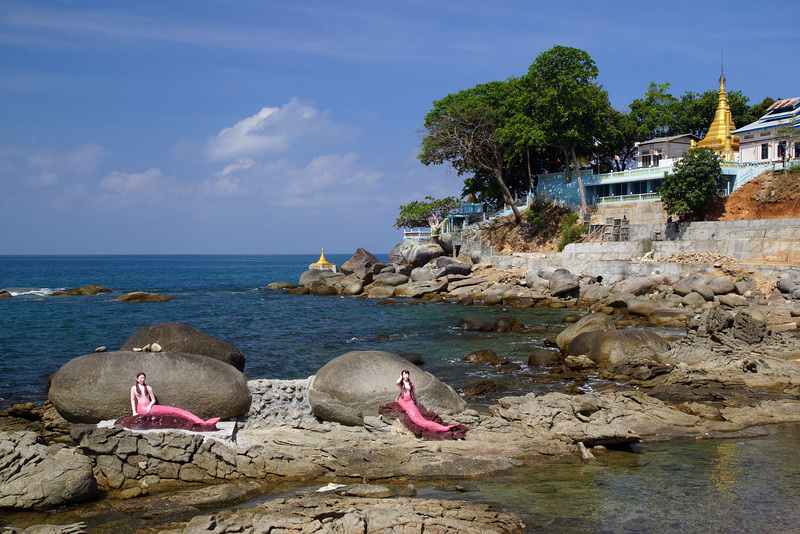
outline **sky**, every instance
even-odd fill
[[[642,97],[651,81],[672,83],[672,94],[717,88],[722,53],[728,90],[741,90],[754,104],[766,98],[800,97],[800,70],[794,65],[800,34],[791,22],[769,19],[771,12],[745,1],[645,3],[631,2],[449,1],[276,1],[268,0],[0,1],[0,254],[268,254],[353,253],[358,247],[383,255],[403,238],[394,225],[400,205],[427,197],[460,196],[461,180],[445,166],[424,167],[417,159],[422,121],[436,99],[479,84],[525,74],[536,56],[558,44],[586,50],[598,65],[600,82],[617,110]]]

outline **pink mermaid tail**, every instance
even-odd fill
[[[203,420],[191,412],[178,408],[169,406],[155,405],[150,408],[149,415],[174,415],[190,420],[192,423],[200,425],[214,425],[221,419],[217,417],[207,420]],[[148,415],[146,411],[147,404],[144,404],[139,407],[138,412],[141,415]]]
[[[411,397],[405,397],[401,395],[397,400],[398,403],[409,417],[413,423],[425,429],[440,432],[446,432],[458,426],[458,424],[444,425],[425,419],[420,413],[417,407]]]

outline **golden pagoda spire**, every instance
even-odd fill
[[[309,265],[309,269],[313,269],[330,270],[336,272],[337,268],[336,265],[327,261],[324,255],[324,247],[322,247],[321,255],[318,261]]]
[[[711,148],[717,153],[721,153],[723,160],[731,162],[734,158],[734,153],[739,151],[739,136],[731,134],[736,128],[732,119],[732,114],[727,99],[725,83],[724,69],[721,61],[721,74],[719,79],[720,83],[718,106],[716,111],[714,120],[710,126],[704,139],[697,143],[697,146]]]

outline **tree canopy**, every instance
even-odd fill
[[[400,206],[400,214],[395,223],[395,228],[411,228],[424,226],[428,225],[427,219],[432,215],[436,215],[440,220],[445,218],[449,215],[455,213],[460,209],[461,201],[454,197],[446,197],[441,199],[437,199],[432,196],[426,196],[424,201],[413,201],[408,204]]]
[[[693,147],[678,161],[673,165],[673,172],[665,173],[662,185],[659,190],[665,209],[668,213],[683,214],[689,214],[695,217],[699,217],[703,215],[704,208],[710,199],[717,194],[718,189],[722,186],[722,176],[719,157],[712,149],[705,147]]]
[[[521,223],[521,215],[515,204],[514,198],[506,183],[507,165],[513,158],[513,149],[507,137],[501,134],[501,129],[512,114],[508,97],[513,81],[504,82],[493,82],[478,85],[471,89],[463,90],[435,102],[433,108],[425,117],[421,152],[418,157],[424,165],[448,163],[460,175],[489,174],[495,179],[506,201],[511,207],[517,221]]]

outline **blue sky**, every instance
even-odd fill
[[[707,3],[678,1],[651,7],[640,2],[310,1],[0,1],[0,254],[316,253],[323,246],[331,253],[353,253],[359,246],[378,254],[387,253],[402,237],[393,226],[400,205],[427,196],[459,195],[461,182],[444,167],[426,168],[417,161],[419,127],[434,100],[472,85],[524,74],[537,55],[557,44],[586,50],[599,66],[600,80],[618,110],[643,95],[650,81],[672,83],[673,94],[716,88],[723,49],[728,90],[740,90],[751,99],[800,97],[800,70],[795,65],[800,36],[792,22],[765,18],[771,13],[748,2]]]

